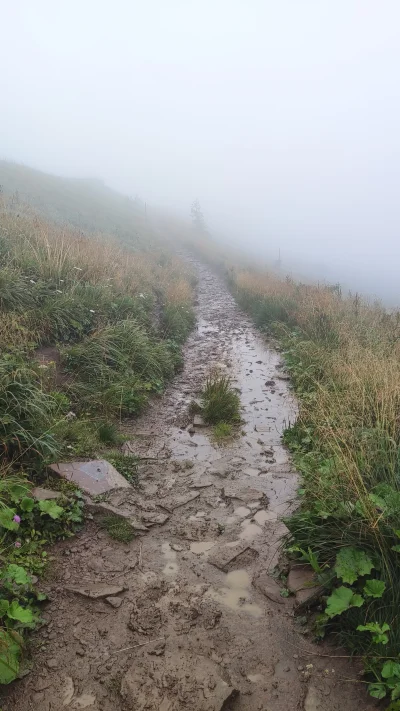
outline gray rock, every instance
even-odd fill
[[[61,492],[43,488],[39,487],[35,487],[31,492],[33,497],[34,498],[39,501],[58,499],[62,495]]]
[[[119,598],[118,597],[108,596],[110,597],[106,597],[105,599],[112,607],[117,609],[121,606],[123,601]]]
[[[196,427],[207,427],[207,423],[206,423],[201,415],[198,414],[194,416],[193,421],[193,426]]]
[[[84,587],[67,587],[66,590],[73,593],[78,594],[87,598],[94,599],[98,599],[110,597],[114,597],[120,593],[125,591],[126,587],[122,586],[110,585],[98,583],[99,584],[89,584]]]
[[[144,532],[148,530],[147,526],[136,516],[104,502],[100,503],[94,502],[86,497],[85,502],[86,509],[91,513],[95,515],[112,515],[120,517],[130,524],[135,531]]]
[[[57,660],[53,658],[54,659],[47,660],[46,664],[49,669],[56,669],[58,668],[58,664]]]
[[[160,506],[170,512],[171,512],[175,509],[180,507],[194,500],[200,496],[200,493],[197,491],[192,491],[182,495],[178,495],[174,497],[165,498],[159,501],[159,506]]]
[[[280,594],[280,588],[276,581],[265,573],[262,573],[254,579],[253,583],[258,590],[269,599],[274,602],[278,604],[284,604],[284,601]]]
[[[58,463],[50,465],[50,470],[62,478],[75,483],[84,491],[92,495],[96,495],[103,494],[117,488],[126,488],[133,489],[127,481],[110,463],[105,460],[93,460],[88,462],[70,462]]]

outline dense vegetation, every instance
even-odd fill
[[[365,655],[365,667],[370,679],[369,692],[379,699],[387,695],[392,699],[391,710],[400,708],[400,626],[398,621],[400,566],[400,313],[387,313],[379,304],[368,304],[356,295],[343,296],[339,287],[305,285],[254,270],[238,270],[229,271],[230,286],[238,301],[252,316],[259,327],[280,340],[299,401],[300,413],[297,422],[286,434],[286,441],[294,454],[294,460],[303,477],[300,509],[286,521],[289,530],[288,547],[291,554],[310,563],[325,591],[324,612],[316,619],[316,629],[319,636],[331,631],[354,653]]]
[[[123,418],[137,416],[152,395],[159,394],[180,363],[180,346],[193,324],[192,299],[192,275],[162,242],[155,240],[148,227],[138,235],[135,229],[141,223],[131,220],[132,248],[128,246],[129,223],[123,214],[125,246],[121,241],[118,228],[108,237],[91,234],[54,223],[22,204],[19,196],[0,198],[0,531],[1,538],[0,599],[0,684],[12,681],[19,673],[24,633],[38,622],[41,596],[36,590],[32,576],[42,572],[46,561],[46,544],[73,534],[83,519],[80,493],[69,485],[61,485],[58,500],[37,501],[31,494],[33,484],[46,482],[46,464],[73,457],[107,456],[134,483],[136,461],[122,456],[118,449],[121,438],[119,424]],[[111,520],[103,524],[116,537],[126,541],[126,533]],[[57,192],[57,182],[46,176],[53,189]]]

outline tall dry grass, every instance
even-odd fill
[[[339,550],[364,551],[373,563],[372,576],[385,584],[385,593],[376,600],[372,599],[331,619],[325,616],[322,623],[332,629],[354,650],[384,659],[400,653],[400,626],[398,622],[400,563],[398,548],[400,531],[400,312],[387,312],[378,302],[370,303],[356,295],[343,295],[339,287],[298,283],[261,270],[233,268],[228,276],[232,291],[242,306],[251,313],[258,326],[280,340],[299,401],[299,419],[285,437],[303,477],[300,508],[287,522],[291,550],[299,551],[320,570],[328,571],[323,581],[328,594],[340,584],[334,572]],[[390,625],[389,642],[374,640],[356,628],[370,622]],[[383,694],[392,691],[380,674],[382,663],[378,661],[370,666]],[[362,576],[353,589],[358,593],[365,581]]]

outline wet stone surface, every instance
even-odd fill
[[[140,467],[141,490],[121,488],[106,495],[106,504],[136,523],[137,537],[129,545],[115,542],[92,520],[78,536],[57,546],[52,577],[41,585],[51,600],[44,612],[44,626],[32,636],[36,648],[33,671],[17,684],[3,691],[2,711],[50,711],[85,708],[95,711],[209,711],[292,711],[322,708],[326,711],[352,711],[376,708],[360,687],[345,680],[357,677],[358,670],[347,659],[335,658],[335,650],[314,645],[293,622],[294,599],[280,596],[280,585],[271,575],[278,556],[280,538],[286,529],[280,518],[294,507],[297,478],[282,442],[283,429],[296,417],[296,407],[281,365],[280,356],[264,343],[247,318],[238,309],[221,280],[199,264],[197,327],[185,346],[185,368],[139,421],[125,423],[126,450],[151,459]],[[212,365],[229,375],[240,393],[243,422],[236,437],[222,447],[214,443],[209,428],[194,425],[189,412],[191,401],[197,398]]]

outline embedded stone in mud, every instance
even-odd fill
[[[76,484],[84,491],[92,495],[96,495],[103,494],[117,488],[132,488],[125,478],[106,460],[92,460],[87,462],[68,462],[52,464],[49,468],[52,472],[65,479]]]

